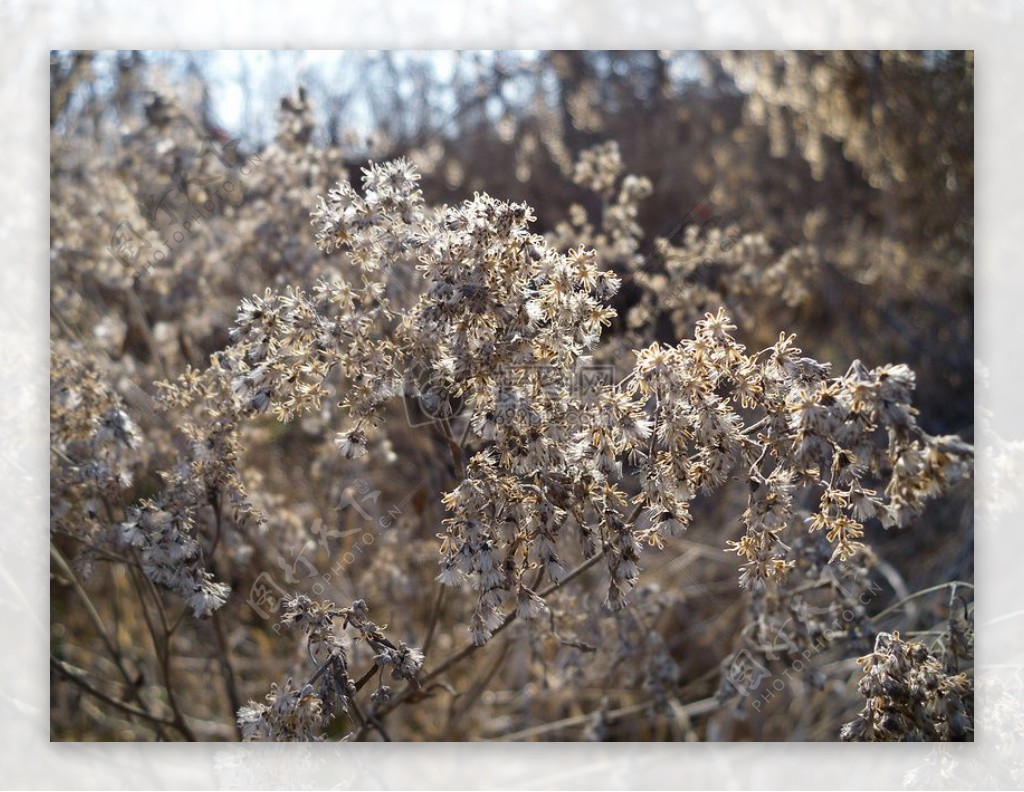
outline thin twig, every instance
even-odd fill
[[[221,619],[218,611],[214,611],[212,616],[218,647],[218,652],[232,713],[232,721],[237,737],[242,740],[241,729],[237,719],[237,714],[241,707],[241,699],[238,692],[234,670],[231,662],[230,649]]]
[[[158,717],[145,710],[134,707],[126,702],[115,699],[87,682],[83,675],[78,673],[62,661],[51,656],[50,665],[67,679],[77,685],[83,690],[96,698],[129,715],[134,716],[160,726],[176,728],[177,724],[173,721]]]
[[[379,718],[371,711],[367,711],[366,716],[373,727],[378,731],[385,742],[392,742],[392,740]]]
[[[217,643],[219,659],[232,713],[232,722],[237,738],[242,739],[241,728],[237,719],[237,714],[241,707],[241,698],[238,692],[236,679],[230,656],[230,648],[219,612],[214,610],[212,617]],[[209,499],[214,515],[214,526],[215,534],[209,551],[210,563],[216,576],[216,569],[213,557],[222,536],[222,512],[221,495],[219,489],[210,493]]]
[[[365,686],[378,670],[378,667],[374,663],[354,684],[357,692]]]
[[[436,632],[436,628],[440,615],[445,593],[447,587],[438,582],[437,589],[426,634],[421,649],[424,656],[427,656],[434,637]]]
[[[209,501],[214,513],[215,523],[215,534],[209,552],[210,559],[212,559],[220,541],[222,532],[222,515],[221,498],[219,490],[210,494]]]
[[[139,599],[140,608],[155,650],[160,661],[160,672],[169,705],[173,714],[175,726],[189,742],[196,742],[197,738],[186,721],[173,689],[170,662],[170,634],[165,612],[157,591],[148,577],[132,570],[131,574]],[[145,586],[137,581],[140,576],[150,588],[151,594],[157,603],[164,632],[161,640],[158,635],[145,603]]]
[[[147,316],[143,305],[136,291],[136,283],[133,282],[132,287],[123,292],[131,314],[136,321],[142,333],[143,338],[152,357],[156,362],[166,381],[170,379],[167,366],[160,352],[154,336],[150,322]]]
[[[498,741],[515,741],[527,739],[563,729],[586,725],[599,713],[588,713],[514,732],[494,739]],[[682,706],[680,711],[690,718],[706,714],[720,708],[721,703],[715,696]],[[639,704],[633,705],[608,712],[603,715],[604,721],[613,721],[646,711],[652,706],[654,702],[648,701]]]
[[[378,714],[383,717],[410,698],[428,683],[490,643],[484,644],[470,644],[448,658],[422,678],[414,680],[415,684],[410,683],[402,692],[388,702]],[[545,599],[586,572],[598,563],[607,553],[609,548],[606,544],[596,553],[584,561],[559,581],[537,593],[540,598]],[[517,619],[517,611],[512,610],[492,633],[492,639],[512,624]],[[642,510],[642,504],[637,504],[627,519],[626,523],[634,523]]]
[[[57,563],[61,570],[69,579],[76,593],[82,601],[86,609],[88,615],[115,664],[130,689],[134,689],[134,682],[124,665],[120,650],[115,645],[108,633],[96,608],[88,594],[84,589],[64,557],[52,543],[50,547],[51,556]]]
[[[135,566],[141,569],[141,567],[131,560],[124,556],[105,550],[90,542],[69,532],[62,530],[57,530],[60,536],[65,537],[82,545],[86,548],[99,559],[129,566]]]
[[[459,442],[455,439],[448,421],[444,420],[439,422],[449,446],[449,449],[451,453],[457,479],[461,482],[465,477],[465,468],[464,455]]]
[[[463,696],[453,699],[448,720],[449,726],[453,723],[460,721],[482,695],[507,659],[512,645],[510,641],[506,639],[502,646],[501,652],[496,660],[477,682],[473,684],[469,691]]]
[[[417,680],[417,685],[410,684],[379,713],[382,717],[410,698],[424,686],[485,646],[490,646],[489,642],[485,644],[470,644],[452,655],[421,679]],[[584,573],[604,557],[607,551],[606,547],[582,563],[572,571],[561,581],[550,586],[537,595],[543,599]],[[517,612],[512,610],[492,633],[492,640],[516,620]]]
[[[579,565],[560,581],[551,585],[537,594],[542,600],[586,572],[604,557],[607,551],[607,546]],[[429,682],[480,649],[489,644],[470,644],[444,661],[421,680],[421,685]],[[517,617],[517,611],[511,611],[502,622],[492,633],[492,638],[500,633],[513,623]]]
[[[920,597],[943,589],[948,587],[965,586],[972,589],[974,588],[973,584],[963,581],[951,581],[946,583],[941,584],[920,590],[886,608],[877,615],[873,617],[873,621],[880,620],[908,602]]]

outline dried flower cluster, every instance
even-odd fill
[[[869,370],[856,361],[842,377],[829,377],[829,367],[802,355],[791,335],[750,356],[731,334],[736,329],[722,309],[697,323],[695,337],[670,348],[657,343],[636,353],[636,367],[623,381],[584,394],[573,388],[576,372],[614,312],[600,303],[615,293],[618,279],[594,268],[594,256],[581,249],[559,254],[529,232],[530,209],[481,195],[432,219],[419,202],[416,172],[404,162],[369,167],[361,195],[345,183],[320,200],[313,217],[323,249],[350,248],[362,274],[362,287],[321,283],[312,299],[294,291],[243,302],[227,358],[239,361],[245,399],[258,389],[282,420],[318,404],[328,372],[337,364],[353,382],[346,404],[353,427],[340,435],[338,447],[348,459],[365,453],[366,428],[390,397],[409,392],[401,378],[415,360],[426,367],[438,398],[461,397],[468,409],[467,429],[481,444],[466,463],[457,487],[447,494],[439,580],[449,587],[470,581],[478,599],[469,624],[474,645],[484,644],[510,617],[532,620],[549,611],[538,590],[544,580],[557,586],[566,578],[572,544],[588,559],[605,556],[608,573],[607,606],[619,611],[640,579],[642,548],[682,534],[691,522],[691,501],[741,473],[750,484],[744,536],[728,544],[741,557],[740,585],[757,593],[784,584],[795,561],[790,543],[801,540],[794,497],[811,492],[819,503],[802,530],[824,533],[831,550],[828,562],[849,561],[863,551],[864,522],[877,517],[886,526],[906,526],[928,501],[972,473],[973,449],[956,438],[929,436],[917,425],[911,399],[915,378],[904,365]],[[408,311],[395,310],[376,274],[387,273],[398,256],[416,256],[426,284],[418,301]],[[381,316],[393,321],[399,344],[380,334]],[[641,484],[634,496],[626,490],[625,464]],[[445,423],[460,468],[466,441],[457,445]],[[372,326],[378,335],[358,336]]]
[[[130,488],[142,455],[142,438],[118,394],[107,385],[97,364],[86,351],[62,341],[51,348],[51,367],[54,375],[51,381],[50,423],[51,429],[51,533],[65,533],[90,546],[102,546],[112,539],[109,515],[104,512],[105,502],[120,500]]]
[[[842,739],[849,741],[962,741],[970,739],[973,728],[973,682],[966,673],[949,673],[924,644],[904,640],[896,633],[879,633],[872,653],[858,660],[865,672],[857,688],[868,702],[856,719],[842,728]]]
[[[232,140],[202,110],[175,96],[139,92],[145,57],[119,53],[109,86],[88,81],[55,113],[51,168],[51,522],[53,739],[836,739],[860,699],[854,659],[874,647],[860,689],[868,704],[846,733],[864,739],[973,739],[971,635],[941,602],[971,597],[971,163],[963,159],[965,85],[973,63],[956,55],[540,53],[532,63],[508,52],[468,67],[464,54],[447,87],[391,64],[422,91],[409,99],[382,93],[366,103],[386,113],[371,137],[346,129],[347,113],[315,81],[274,103],[279,131],[259,142]],[[884,132],[872,120],[882,107],[908,129],[920,129],[932,92],[946,112],[961,110],[948,130],[929,123],[923,152],[903,132]],[[855,96],[878,73],[881,99],[860,103]]]
[[[311,601],[308,597],[300,596],[287,603],[281,621],[290,627],[301,630],[307,635],[306,652],[318,668],[309,681],[297,690],[289,678],[283,688],[273,685],[264,705],[251,702],[238,710],[238,723],[245,740],[306,741],[321,739],[324,728],[334,717],[351,714],[359,724],[373,723],[384,734],[373,708],[390,700],[391,688],[384,684],[384,671],[389,667],[391,681],[414,680],[423,663],[423,653],[401,642],[393,644],[378,626],[368,619],[368,606],[360,599],[347,608],[337,608],[331,603]],[[371,707],[364,714],[355,700],[356,694],[369,677],[354,681],[349,674],[348,652],[339,633],[351,629],[356,643],[362,642],[373,651],[372,669],[377,669],[377,687],[371,695]]]
[[[644,231],[638,222],[639,207],[642,201],[650,196],[653,188],[648,178],[630,174],[624,175],[624,166],[617,144],[612,140],[581,152],[572,175],[575,183],[596,194],[600,198],[601,210],[596,227],[583,206],[575,202],[568,210],[568,219],[558,224],[548,238],[551,245],[563,251],[581,245],[593,250],[601,266],[612,267],[619,271],[630,272],[644,265],[639,253]]]

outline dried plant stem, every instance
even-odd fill
[[[73,534],[62,532],[59,535],[64,536],[88,549],[90,553],[98,559],[141,569],[141,567],[134,561],[116,553],[103,549],[92,543]]]
[[[219,612],[215,612],[211,615],[217,640],[218,652],[232,714],[237,713],[242,705],[242,701],[237,688],[236,678],[231,660],[230,649]],[[241,730],[236,717],[231,718],[237,737],[242,738]]]
[[[893,565],[884,559],[879,557],[876,562],[876,567],[894,590],[895,595],[908,603],[907,614],[910,623],[916,622],[919,615],[918,608],[911,598],[911,594],[901,574]],[[955,585],[951,588],[955,592]]]
[[[408,686],[379,711],[378,716],[383,717],[400,705],[414,696],[422,687],[489,644],[470,644],[452,655],[423,677]],[[608,553],[608,547],[604,546],[601,550],[588,558],[565,576],[562,580],[552,584],[539,592],[538,597],[544,599],[582,575],[598,563]],[[513,623],[517,617],[516,611],[512,611],[492,633],[492,639]],[[634,508],[627,521],[633,524],[643,508],[639,505]]]
[[[371,708],[365,714],[361,709],[355,699],[351,699],[351,703],[352,709],[360,725],[353,739],[356,743],[364,740],[368,731],[371,726],[377,730],[384,742],[391,742],[393,741],[378,717]]]
[[[142,333],[148,349],[152,357],[156,362],[165,379],[170,379],[166,363],[155,340],[150,322],[146,314],[145,309],[136,292],[136,284],[133,284],[132,288],[125,290],[124,294],[130,313],[136,321]]]
[[[97,631],[104,645],[129,688],[134,690],[134,682],[124,665],[120,650],[116,647],[91,599],[79,581],[64,557],[56,547],[51,544],[50,549],[51,556],[70,581],[76,593],[82,601],[89,617]]]
[[[158,717],[145,710],[133,706],[123,701],[117,700],[90,684],[78,670],[74,670],[62,661],[51,656],[50,665],[54,670],[92,696],[127,714],[152,723],[160,730],[164,727],[177,728],[177,724],[173,721]]]
[[[392,742],[392,740],[379,718],[372,711],[365,714],[369,722],[379,733],[385,742]]]
[[[507,659],[513,643],[506,639],[503,642],[500,653],[489,669],[485,671],[479,680],[475,682],[467,693],[452,700],[450,708],[448,721],[449,727],[463,718],[480,698]]]
[[[222,516],[221,497],[219,491],[210,493],[209,500],[214,514],[215,524],[215,530],[214,537],[209,552],[211,562],[218,546],[222,535]]]
[[[423,677],[416,680],[383,707],[377,714],[382,718],[397,707],[415,696],[428,683],[488,645],[488,643],[471,643],[443,662]],[[538,592],[538,596],[545,599],[556,591],[584,574],[593,567],[604,557],[608,550],[607,544],[559,581]],[[492,633],[492,639],[504,630],[516,620],[516,612],[512,611]],[[634,524],[643,507],[639,504],[632,511],[627,519],[627,524]]]
[[[159,594],[152,582],[146,577],[132,570],[132,577],[139,599],[141,613],[149,631],[154,648],[160,660],[160,671],[168,702],[172,712],[175,726],[189,742],[194,742],[198,740],[186,721],[173,688],[170,660],[170,647],[171,635],[165,612]],[[144,591],[147,586],[157,606],[163,629],[162,635],[159,634],[146,607]],[[141,583],[139,577],[146,583]]]
[[[873,620],[878,621],[914,599],[950,587],[964,586],[973,590],[974,586],[970,583],[963,581],[950,581],[945,583],[923,589],[918,591],[888,607],[872,618]]]
[[[380,714],[386,714],[412,695],[421,686],[433,680],[477,651],[488,644],[470,644],[448,658],[418,681],[418,686],[410,686],[389,703],[391,705]],[[609,547],[605,546],[599,551],[584,561],[559,581],[538,592],[539,598],[544,599],[579,577],[599,562],[607,553]],[[500,633],[516,620],[517,612],[512,610],[492,633],[492,638]],[[627,521],[633,524],[643,509],[639,504],[630,515]]]
[[[76,592],[85,605],[87,613],[120,673],[132,698],[138,702],[147,719],[154,721],[162,720],[149,712],[149,708],[140,696],[136,683],[131,677],[126,668],[120,651],[107,631],[94,604],[59,550],[51,543],[51,556],[71,582]],[[180,728],[178,723],[174,723],[175,728]]]
[[[431,645],[434,638],[442,607],[446,589],[444,585],[436,583],[436,592],[432,608],[430,619],[421,650],[426,657],[428,653]]]
[[[605,556],[607,549],[603,549],[579,565],[566,576],[561,582],[554,583],[537,594],[543,599],[586,572]],[[423,678],[419,683],[424,684],[431,681],[488,644],[470,644],[447,659]],[[500,625],[493,631],[492,638],[504,630],[516,620],[518,614],[514,611],[507,615]],[[396,704],[404,697],[400,696],[395,702]]]
[[[376,665],[372,665],[354,684],[357,691],[361,690],[379,670]],[[318,672],[310,682],[311,684],[318,676],[319,678],[321,672]]]
[[[423,654],[427,655],[434,638],[444,600],[446,587],[438,581],[427,629],[421,650]],[[465,476],[465,464],[462,444],[465,440],[466,435],[465,431],[461,441],[456,441],[449,421],[445,420],[441,424],[448,442],[457,478],[460,482]]]
[[[462,481],[465,476],[465,461],[462,446],[455,438],[448,420],[443,420],[439,422],[449,446],[457,480]]]
[[[594,718],[596,713],[588,713],[533,727],[496,738],[497,741],[513,741],[524,740],[548,734],[551,732],[585,725]],[[721,703],[716,697],[709,697],[681,707],[677,712],[691,718],[706,714],[720,708]],[[654,704],[650,701],[607,712],[603,716],[605,721],[619,720],[646,711]]]
[[[237,713],[241,706],[242,700],[238,692],[235,674],[231,661],[230,650],[220,613],[215,611],[212,616],[217,645],[219,659],[232,713]],[[214,566],[213,557],[221,538],[223,517],[220,491],[210,492],[209,500],[214,514],[215,524],[215,534],[209,551],[211,566]],[[241,730],[236,718],[232,718],[232,723],[237,736],[240,740],[242,736]]]

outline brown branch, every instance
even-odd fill
[[[586,572],[605,556],[607,548],[603,549],[583,562],[568,574],[562,581],[555,583],[538,593],[539,598],[544,599],[562,587]],[[429,682],[463,660],[488,644],[470,644],[455,654],[451,656],[420,680],[421,684]],[[517,612],[512,610],[492,633],[492,638],[500,633],[513,623],[517,617]],[[400,696],[395,700],[396,704],[408,696]]]
[[[377,716],[382,719],[396,708],[410,699],[422,690],[429,683],[482,648],[491,644],[491,640],[484,644],[470,644],[449,657],[423,677],[414,679],[396,696],[390,700],[377,711]],[[606,544],[601,550],[585,560],[559,581],[538,592],[538,596],[543,600],[584,574],[606,556],[609,548]],[[500,625],[492,632],[491,639],[498,635],[513,623],[518,613],[514,610],[507,614]],[[634,523],[642,510],[642,504],[637,504],[627,519],[627,523]],[[369,679],[375,669],[371,668],[357,684],[357,691]],[[365,736],[365,727],[356,734],[356,740]]]
[[[61,552],[51,543],[50,550],[51,556],[70,581],[72,586],[84,605],[87,613],[112,659],[130,689],[134,689],[134,682],[124,665],[120,650],[116,646],[108,633],[94,604]]]
[[[463,449],[452,433],[451,427],[447,419],[439,422],[449,446],[457,479],[461,482],[465,476],[465,463]]]
[[[533,727],[498,737],[496,741],[515,741],[527,739],[551,732],[584,725],[601,713],[595,712],[572,717]],[[679,714],[684,714],[688,718],[710,713],[722,706],[720,701],[714,696],[680,707]],[[654,704],[648,701],[605,713],[603,717],[607,721],[617,720],[646,711]]]
[[[238,692],[236,678],[230,656],[230,648],[225,634],[224,627],[219,615],[219,611],[214,611],[212,617],[218,648],[218,653],[233,717],[232,720],[236,735],[241,741],[242,737],[241,728],[238,723],[237,714],[241,707],[241,699]]]
[[[426,657],[436,632],[436,627],[439,619],[445,593],[447,587],[442,584],[437,583],[437,592],[433,604],[430,619],[421,650]]]
[[[448,724],[449,728],[464,717],[484,693],[490,683],[497,674],[508,658],[512,645],[511,641],[506,639],[502,646],[501,652],[496,660],[477,682],[473,684],[467,693],[452,700],[449,713]]]
[[[174,725],[189,742],[196,742],[197,738],[185,720],[172,687],[170,660],[170,632],[163,605],[152,581],[146,576],[132,570],[131,574],[139,599],[140,608],[155,650],[159,659],[161,676],[168,701],[174,717]],[[157,604],[163,629],[162,640],[158,635],[145,603],[145,586],[138,581],[139,576],[144,581]]]
[[[384,716],[411,697],[425,685],[489,644],[489,642],[484,644],[470,644],[447,659],[421,679],[416,680],[416,685],[411,684],[401,693],[389,702],[387,706],[379,714]],[[538,597],[545,598],[586,572],[605,556],[608,548],[606,547],[586,560],[569,573],[563,580],[555,583],[538,593]],[[512,611],[492,633],[492,639],[513,623],[517,617],[516,611]]]
[[[84,677],[60,660],[50,656],[50,666],[64,677],[78,686],[85,692],[115,708],[131,716],[137,717],[161,727],[177,728],[177,724],[173,721],[161,718],[139,708],[134,707],[126,702],[118,700],[103,692],[86,681]]]

